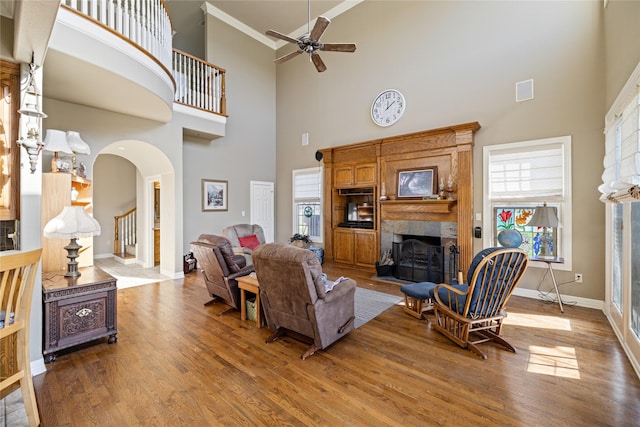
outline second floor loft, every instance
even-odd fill
[[[161,122],[170,122],[175,111],[206,117],[223,126],[226,122],[225,70],[196,57],[173,48],[171,19],[164,0],[54,0],[39,2],[16,0],[12,9],[14,58],[28,64],[33,57],[37,66],[42,66],[42,92],[45,97]]]

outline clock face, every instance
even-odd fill
[[[377,125],[385,127],[390,126],[397,122],[402,116],[406,107],[405,97],[397,90],[390,89],[382,92],[373,101],[371,109],[371,116],[373,120]]]

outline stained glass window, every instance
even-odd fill
[[[494,246],[500,246],[497,236],[502,230],[509,229],[516,229],[522,234],[522,243],[519,247],[526,251],[530,257],[538,256],[540,252],[541,242],[541,238],[544,230],[540,227],[528,226],[528,223],[535,211],[535,207],[530,207],[522,206],[518,207],[510,206],[494,206],[493,221],[495,230],[494,237]],[[547,228],[547,233],[550,239],[549,244],[551,253],[556,254],[557,242],[557,234],[555,228]]]

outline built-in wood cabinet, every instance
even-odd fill
[[[0,220],[16,220],[20,218],[19,204],[20,200],[20,147],[15,143],[18,139],[18,131],[19,121],[18,114],[20,94],[19,89],[20,65],[0,60],[0,90],[2,94],[0,100]]]
[[[372,186],[376,184],[377,180],[377,169],[375,163],[368,163],[364,164],[349,164],[337,165],[334,169],[334,188],[349,188],[365,186]]]
[[[88,213],[92,215],[92,186],[91,180],[67,173],[42,173],[42,197],[41,218],[42,229],[53,218],[63,211],[64,206],[83,206]],[[69,240],[54,238],[47,238],[42,236],[42,269],[43,273],[66,271],[68,262],[67,252],[63,247],[69,244]],[[93,237],[78,238],[78,243],[82,245],[77,260],[79,267],[93,266]]]
[[[352,264],[354,263],[354,244],[355,238],[353,229],[343,228],[336,228],[333,233],[334,233],[334,261],[339,263]]]
[[[375,230],[371,230],[344,228],[337,227],[334,231],[334,261],[340,263],[358,266],[368,268],[374,265],[378,258],[376,250],[377,244],[377,234]]]
[[[324,168],[324,199],[325,261],[373,269],[382,249],[387,251],[391,241],[389,234],[397,233],[397,223],[419,222],[424,223],[437,222],[443,224],[449,244],[457,244],[460,251],[459,265],[463,270],[467,268],[473,256],[473,150],[474,134],[481,126],[476,122],[451,126],[322,149]],[[432,168],[438,172],[435,179],[452,177],[455,183],[449,200],[438,200],[401,197],[397,194],[399,172]],[[362,206],[371,203],[372,229],[339,227],[346,219],[345,211],[349,208],[349,204]],[[364,187],[370,193],[362,195]]]

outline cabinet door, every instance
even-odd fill
[[[354,258],[354,232],[350,229],[336,229],[334,232],[334,259],[336,262],[353,264]]]
[[[375,265],[375,262],[378,260],[376,247],[377,247],[376,231],[360,230],[354,230],[354,260],[356,265],[365,266],[369,267]]]
[[[355,181],[355,185],[375,185],[377,181],[376,176],[376,164],[364,164],[362,165],[356,165],[354,169]]]
[[[344,188],[352,186],[354,182],[354,170],[353,166],[350,165],[346,166],[339,166],[334,168],[334,188]]]

